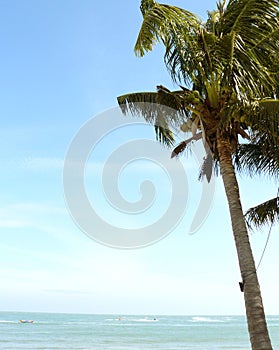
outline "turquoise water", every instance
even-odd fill
[[[156,316],[155,321],[153,316],[94,315],[34,313],[0,312],[0,350],[11,350],[30,349],[35,350],[43,349],[90,350],[100,349],[105,350],[135,350],[139,349],[174,350],[178,349],[201,350],[242,350],[250,349],[245,317],[239,316]],[[279,316],[271,316],[267,318],[274,349],[279,349]],[[19,319],[33,320],[33,323],[20,323]]]

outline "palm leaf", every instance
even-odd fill
[[[181,142],[175,147],[171,155],[171,158],[177,157],[183,153],[187,147],[191,144],[192,141],[196,141],[202,138],[202,133],[199,133],[194,135],[188,139]]]
[[[211,154],[212,153],[210,153],[205,156],[207,157],[204,157],[204,161],[201,167],[199,176],[199,180],[202,180],[205,176],[206,178],[208,183],[210,182],[212,175],[213,168],[214,164],[213,162],[213,158]]]
[[[238,33],[248,45],[254,46],[261,42],[278,28],[278,0],[267,0],[263,1],[253,0],[230,0],[221,19],[220,26],[224,35],[233,32]]]
[[[279,177],[279,143],[274,143],[272,138],[268,137],[268,134],[262,134],[253,138],[251,142],[247,144],[243,144],[239,146],[236,155],[236,164],[239,171],[245,172],[251,176],[258,174],[265,174],[265,175],[277,178]]]
[[[245,215],[247,223],[249,227],[252,227],[253,225],[258,228],[266,224],[273,224],[277,222],[279,222],[279,197],[276,197],[263,203],[248,210]]]
[[[149,123],[154,125],[157,140],[170,147],[174,142],[174,137],[170,127],[178,127],[188,116],[189,112],[184,108],[183,99],[184,91],[179,91],[171,92],[162,86],[158,86],[158,92],[145,92],[126,94],[118,97],[117,100],[123,114],[131,113],[133,116],[142,117]]]
[[[237,39],[235,43],[233,66],[234,83],[236,86],[245,85],[256,95],[261,96],[260,87],[263,86],[271,92],[271,86],[274,86],[275,80],[271,72],[275,72],[279,67],[273,63],[278,61],[279,22],[278,13],[278,0],[268,0],[264,1],[252,0],[230,0],[219,24],[219,28],[223,36],[233,33]]]
[[[141,92],[126,94],[118,97],[117,100],[123,114],[130,113],[135,116],[142,116],[147,121],[153,123],[157,122],[157,125],[160,121],[164,124],[168,119],[168,123],[178,126],[186,119],[190,117],[190,112],[185,99],[185,92],[182,90],[171,92],[161,85],[157,87],[158,92]]]
[[[145,116],[150,116],[151,120],[152,120],[153,113],[150,113],[154,110],[152,108],[149,115],[149,113],[148,106],[157,103],[157,93],[153,92],[142,92],[138,93],[133,93],[122,95],[117,97],[117,100],[123,114],[126,114],[130,112],[134,115],[142,114]],[[144,105],[148,109],[146,110],[144,109]]]
[[[199,27],[201,23],[200,19],[192,13],[186,10],[173,6],[163,4],[159,4],[153,1],[149,1],[149,6],[146,6],[145,11],[143,11],[144,18],[135,46],[135,53],[140,56],[142,56],[147,52],[152,50],[155,43],[161,41],[164,43],[168,43],[171,37],[178,35],[185,26],[189,28]]]
[[[278,141],[279,139],[279,101],[277,100],[265,99],[267,100],[261,100],[259,103],[259,107],[257,112],[258,122],[254,124],[255,129],[256,129],[261,132],[262,131],[267,132],[270,136],[271,137]]]
[[[135,46],[135,52],[138,56],[142,56],[147,52],[152,50],[154,45],[158,42],[162,42],[166,48],[165,57],[166,64],[172,75],[173,79],[177,80],[176,71],[178,70],[185,81],[193,81],[195,74],[192,74],[194,67],[199,67],[199,62],[201,57],[200,53],[200,49],[197,43],[197,39],[195,34],[199,31],[202,25],[202,21],[194,14],[186,10],[173,6],[155,3],[145,12],[143,21]],[[191,53],[195,50],[195,54]]]

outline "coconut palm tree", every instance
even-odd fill
[[[157,86],[157,92],[132,93],[118,97],[118,101],[124,113],[140,114],[149,122],[154,124],[158,140],[170,146],[176,140],[172,129],[179,126],[186,131],[190,121],[193,134],[192,138],[182,142],[174,149],[174,155],[181,153],[191,142],[201,138],[206,146],[206,160],[205,169],[211,168],[210,164],[218,164],[220,169],[228,202],[241,275],[250,341],[253,350],[267,350],[272,349],[267,327],[260,289],[244,216],[240,199],[239,189],[234,167],[233,156],[238,148],[239,139],[252,137],[257,132],[263,135],[266,133],[278,144],[278,102],[275,97],[278,92],[277,80],[279,69],[279,22],[278,1],[234,0],[217,2],[217,10],[208,13],[208,20],[204,23],[194,14],[181,8],[158,3],[152,0],[141,0],[141,9],[143,20],[135,46],[135,53],[139,56],[144,56],[146,52],[151,51],[156,42],[161,42],[165,48],[165,63],[173,80],[180,88],[176,91],[170,91],[162,86]],[[208,170],[203,172],[211,179]]]

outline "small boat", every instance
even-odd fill
[[[32,323],[35,321],[31,320],[25,320],[23,319],[19,321],[22,323]]]

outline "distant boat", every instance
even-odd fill
[[[124,320],[124,318],[122,317],[118,317],[117,320],[120,321]]]
[[[23,319],[19,321],[22,323],[32,323],[35,321],[31,320],[23,320]]]

